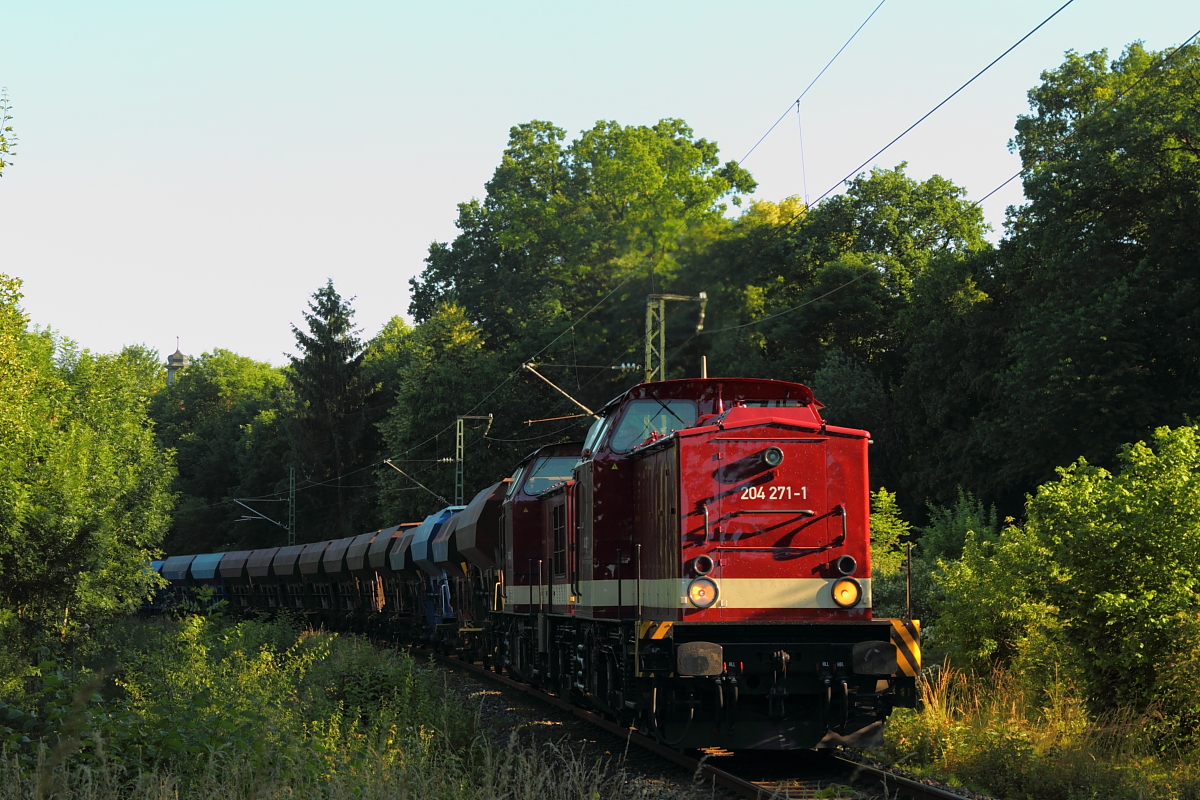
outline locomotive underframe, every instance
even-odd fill
[[[854,671],[855,644],[889,640],[890,624],[886,621],[855,623],[673,623],[662,639],[639,636],[644,626],[634,621],[589,620],[566,615],[497,613],[467,642],[467,658],[476,655],[488,665],[619,722],[645,730],[672,747],[718,746],[728,749],[785,749],[882,746],[882,724],[894,707],[913,706],[916,697],[913,677],[861,674]],[[684,675],[679,672],[679,647],[696,641],[720,647],[718,674]]]

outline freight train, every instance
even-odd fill
[[[169,558],[155,565],[177,594],[208,584],[235,609],[293,608],[328,626],[413,642],[501,671],[679,748],[784,749],[880,746],[884,722],[894,707],[914,707],[920,659],[917,622],[873,617],[869,537],[868,432],[826,425],[812,392],[802,384],[770,380],[717,378],[675,380],[637,385],[602,408],[582,443],[550,445],[530,453],[507,478],[479,492],[466,506],[447,506],[423,520],[347,538],[285,547]]]

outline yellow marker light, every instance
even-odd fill
[[[707,578],[697,578],[689,584],[687,595],[689,601],[695,606],[702,609],[710,607],[716,602],[719,591],[715,582]]]
[[[832,596],[834,601],[839,607],[846,608],[852,608],[860,602],[862,595],[862,590],[860,585],[854,578],[841,578],[832,585]]]

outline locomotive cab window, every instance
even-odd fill
[[[506,497],[511,497],[517,490],[517,489],[521,484],[521,477],[524,470],[524,466],[521,466],[514,472],[508,485],[506,492]]]
[[[741,404],[747,407],[767,407],[771,408],[780,407],[798,407],[802,405],[800,401],[795,399],[785,399],[783,400],[746,400]]]
[[[590,427],[583,444],[581,456],[584,454],[590,454],[602,438],[604,433],[607,430],[609,422],[613,419],[611,415],[595,420]]]
[[[557,504],[551,510],[551,520],[553,539],[553,571],[555,576],[567,576],[567,539],[566,508],[565,504]]]
[[[525,482],[524,491],[529,494],[537,494],[565,481],[571,479],[573,468],[578,459],[573,456],[565,457],[558,456],[542,458],[534,466]]]
[[[695,402],[690,400],[668,400],[643,399],[633,401],[628,405],[610,440],[610,448],[616,452],[627,452],[654,434],[664,435],[673,430],[680,430],[693,426],[696,420],[697,414]]]

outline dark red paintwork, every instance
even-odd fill
[[[757,379],[672,380],[635,387],[603,411],[612,422],[591,452],[584,452],[572,491],[578,507],[580,580],[609,583],[621,576],[620,610],[610,592],[584,592],[577,614],[598,620],[637,615],[639,569],[643,586],[642,618],[681,621],[870,619],[870,609],[749,607],[696,609],[673,598],[657,604],[645,603],[648,583],[694,577],[688,567],[699,554],[709,555],[717,565],[710,577],[720,582],[735,579],[835,578],[832,562],[841,555],[853,555],[858,565],[853,577],[870,578],[868,525],[869,499],[866,464],[867,432],[826,426],[810,389],[799,384]],[[612,437],[630,403],[644,399],[695,401],[696,423],[649,438],[626,453],[613,451]],[[772,445],[785,452],[785,460],[776,470],[752,469],[745,463]],[[770,491],[779,488],[807,490],[802,497],[769,498]],[[766,501],[745,496],[747,488],[769,492]],[[709,511],[709,537],[705,538],[704,507]],[[813,512],[805,515],[776,513],[788,510]]]

